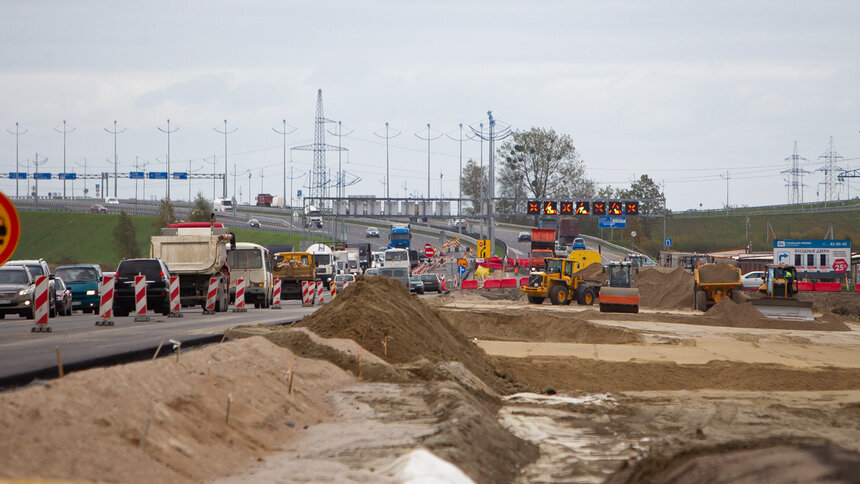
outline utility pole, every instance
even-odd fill
[[[67,130],[66,120],[63,120],[62,130],[57,127],[53,128],[58,132],[63,133],[63,199],[67,198],[66,191],[66,180],[67,176],[66,161],[66,134],[71,132],[77,129],[69,126]]]
[[[227,153],[227,135],[236,132],[238,128],[234,126],[232,129],[228,128],[227,120],[225,118],[224,123],[224,127],[223,131],[217,128],[213,128],[213,130],[224,135],[224,158],[225,168],[224,172],[223,193],[223,197],[226,198],[227,196],[227,178],[228,174]],[[235,185],[234,187],[234,197],[235,195]],[[234,212],[235,214],[235,207]]]
[[[389,159],[389,143],[390,139],[394,138],[400,135],[402,133],[399,131],[393,135],[389,135],[389,124],[387,121],[385,124],[385,135],[384,137],[379,134],[375,132],[373,133],[378,137],[386,139],[386,180],[385,184],[386,190],[386,199],[390,198],[390,194],[389,190],[390,182]]]
[[[274,132],[283,135],[283,181],[284,203],[286,203],[287,196],[286,187],[286,182],[287,178],[286,171],[286,135],[294,132],[298,129],[294,127],[291,131],[287,131],[287,124],[284,118],[282,121],[283,125],[283,130],[279,132],[276,128],[272,128]],[[292,194],[289,199],[292,206]],[[289,175],[292,176],[292,173]]]
[[[354,132],[351,128],[346,135],[343,134],[342,121],[337,121],[338,131],[336,134],[329,131],[329,133],[338,137],[338,178],[336,186],[336,195],[338,205],[343,205],[343,195],[342,156],[344,149],[342,146],[342,137],[350,134]],[[339,210],[334,210],[335,218],[335,234],[337,234],[337,228],[339,216]]]
[[[48,161],[48,158],[46,157],[40,161],[38,153],[36,153],[33,161],[34,167],[35,191],[35,201],[38,206],[39,190],[38,192],[39,169],[38,167]]]
[[[727,168],[725,176],[721,175],[720,176],[726,180],[726,204],[725,208],[726,214],[727,216],[729,212],[729,172]]]
[[[105,131],[110,134],[113,134],[114,140],[114,197],[118,199],[117,192],[118,177],[117,168],[118,163],[117,154],[117,135],[122,133],[126,131],[126,127],[119,131],[117,128],[117,122],[118,121],[114,120],[113,125],[113,130],[109,130],[108,128],[104,128]]]
[[[462,148],[462,144],[464,140],[463,135],[463,124],[459,122],[459,138],[454,138],[446,134],[449,138],[455,141],[459,141],[459,174],[458,187],[459,187],[457,212],[459,217],[461,214],[462,192]]]
[[[430,157],[431,153],[430,148],[430,141],[438,139],[444,136],[441,134],[435,137],[431,137],[431,126],[428,122],[426,126],[427,130],[427,137],[425,138],[421,137],[418,133],[415,133],[415,136],[422,140],[426,140],[428,149],[427,154],[427,189],[426,200],[430,200]],[[426,211],[426,204],[425,209]]]
[[[171,130],[170,125],[170,120],[168,117],[167,121],[167,129],[162,129],[161,127],[157,127],[158,130],[162,132],[167,134],[167,199],[171,200],[170,185],[171,172],[170,167],[170,134],[179,130],[179,127],[174,128],[176,129]]]
[[[15,174],[16,184],[16,198],[20,197],[19,196],[19,175],[20,171],[19,166],[19,136],[28,132],[28,129],[24,129],[22,131],[17,121],[15,124],[15,131],[10,130],[12,129],[7,129],[7,132],[15,136],[16,140],[16,170]]]
[[[77,162],[75,163],[79,166],[83,166],[84,170],[84,190],[83,192],[86,199],[87,197],[88,192],[87,183],[87,160],[85,157],[83,165]]]
[[[487,112],[489,120],[489,132],[486,138],[489,142],[489,161],[488,184],[487,200],[488,206],[488,235],[491,245],[491,255],[494,255],[495,245],[494,235],[495,231],[494,224],[495,194],[494,171],[494,142],[508,137],[513,133],[509,125],[496,132],[496,121],[493,116],[491,111]],[[482,132],[482,124],[480,133],[471,126],[473,133],[484,139]]]

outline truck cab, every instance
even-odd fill
[[[335,271],[335,261],[332,254],[332,249],[328,246],[321,243],[310,245],[307,250],[313,257],[314,263],[316,267],[316,279],[322,281],[327,289],[334,281]]]

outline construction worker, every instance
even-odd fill
[[[787,268],[785,271],[786,285],[787,286],[786,291],[786,296],[791,297],[794,287],[793,285],[794,281],[794,275],[791,270]]]

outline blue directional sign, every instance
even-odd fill
[[[26,179],[27,177],[27,173],[25,172],[9,172],[9,178],[12,179]]]
[[[75,180],[77,179],[76,174],[77,173],[58,173],[58,178],[62,180]]]
[[[40,179],[44,180],[45,179],[49,180],[53,177],[51,177],[51,173],[34,173],[34,178],[36,179]]]
[[[460,275],[464,275],[466,272],[466,267],[461,265],[458,265],[458,274]]]
[[[664,242],[665,247],[671,247],[672,245],[672,239],[670,238],[666,238]]]
[[[626,228],[626,217],[622,216],[602,216],[598,218],[599,228]]]
[[[152,179],[167,180],[168,176],[167,177],[167,172],[150,172],[148,173],[149,179]]]
[[[297,190],[297,198],[302,198],[302,190]]]
[[[188,179],[188,173],[186,172],[173,172],[172,177],[173,179],[184,180]]]
[[[132,179],[144,179],[145,177],[144,172],[142,171],[133,171],[129,173],[129,178]]]

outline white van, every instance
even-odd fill
[[[244,279],[245,293],[245,300],[248,305],[252,304],[258,308],[265,308],[270,306],[273,296],[273,286],[272,263],[269,250],[257,244],[240,242],[236,244],[236,249],[228,252],[228,264],[231,274],[231,281],[230,296],[231,300],[235,300],[235,285],[238,278]]]
[[[228,212],[232,212],[234,208],[231,198],[215,198],[213,202],[213,211],[223,213]]]

